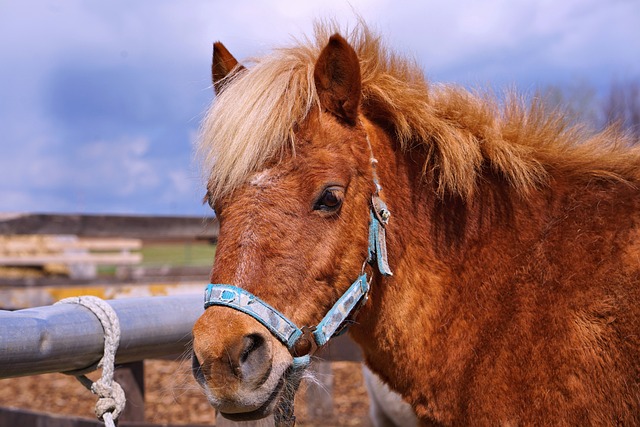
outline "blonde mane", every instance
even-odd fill
[[[387,49],[380,40],[363,22],[345,36],[357,52],[361,65],[363,95],[362,108],[365,115],[383,120],[395,130],[395,136],[406,151],[420,147],[428,152],[423,172],[435,174],[441,194],[449,192],[468,198],[474,193],[481,170],[488,167],[507,179],[518,192],[525,194],[546,182],[550,168],[566,170],[570,173],[621,179],[637,180],[640,166],[639,149],[630,149],[631,141],[613,127],[597,134],[591,134],[581,127],[573,126],[559,112],[548,112],[539,100],[527,106],[524,100],[513,95],[501,102],[494,96],[469,92],[461,87],[428,84],[419,66],[413,61],[399,56]],[[197,151],[208,181],[209,197],[213,199],[227,194],[245,182],[250,175],[295,147],[294,127],[304,121],[311,109],[319,103],[313,79],[314,66],[320,52],[332,34],[340,31],[334,23],[318,23],[314,40],[306,40],[291,47],[277,49],[265,56],[254,60],[252,66],[232,77],[209,110],[202,125]]]

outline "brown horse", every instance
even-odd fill
[[[328,25],[318,25],[316,41],[276,50],[245,68],[219,43],[214,44],[213,77],[217,98],[205,119],[199,151],[208,175],[208,198],[220,221],[220,234],[211,283],[233,284],[265,302],[299,326],[316,325],[364,269],[371,278],[369,297],[351,317],[350,335],[362,348],[367,365],[410,403],[423,425],[640,425],[640,151],[615,128],[591,134],[535,101],[529,105],[513,95],[502,101],[456,87],[428,84],[417,65],[389,51],[363,24],[344,39]],[[213,406],[232,419],[260,418],[272,412],[286,396],[288,382],[297,382],[292,365],[298,349],[289,349],[264,324],[243,312],[224,306],[207,308],[194,327],[194,369]],[[366,266],[372,194],[385,201],[392,216],[385,227],[390,276],[382,275],[379,262]]]

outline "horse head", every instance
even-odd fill
[[[212,179],[207,197],[221,223],[215,263],[211,275],[211,283],[231,285],[232,298],[242,296],[268,307],[266,318],[281,315],[293,325],[312,332],[339,299],[364,273],[366,261],[370,258],[369,242],[372,196],[378,194],[371,147],[377,142],[368,138],[366,127],[371,126],[360,114],[361,80],[359,60],[354,49],[338,34],[330,38],[307,73],[310,103],[296,123],[286,123],[291,134],[280,136],[280,149],[245,167],[242,177],[230,182],[245,150],[248,157],[265,148],[265,140],[254,140],[251,132],[244,136],[242,128],[280,126],[271,122],[288,111],[262,111],[264,121],[253,120],[259,112],[254,111],[226,118],[232,137],[219,144],[232,144],[217,150],[213,168],[229,168],[230,172]],[[241,420],[261,418],[273,412],[296,386],[302,371],[295,363],[310,354],[317,343],[313,338],[295,336],[292,343],[273,333],[268,322],[224,304],[212,303],[193,327],[194,371],[212,404],[227,418]],[[244,69],[220,43],[215,43],[213,59],[213,79],[218,98],[215,112],[230,114],[224,103],[234,105],[252,83],[251,70]],[[271,96],[260,91],[258,98]],[[273,75],[275,85],[279,76]]]

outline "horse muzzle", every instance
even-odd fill
[[[192,371],[196,380],[203,388],[211,405],[215,408],[226,418],[236,421],[259,419],[271,414],[281,398],[282,392],[290,381],[293,359],[285,347],[280,344],[262,325],[250,318],[223,307],[211,307],[198,321],[194,327],[194,339],[192,363]],[[207,340],[199,340],[198,336],[207,336]]]

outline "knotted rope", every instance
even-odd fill
[[[123,410],[126,402],[125,394],[121,386],[113,380],[115,365],[115,356],[120,340],[120,326],[118,317],[113,308],[106,302],[98,297],[90,296],[83,296],[79,297],[72,297],[61,300],[57,304],[79,304],[89,309],[99,319],[104,331],[104,351],[103,356],[97,364],[83,370],[67,373],[75,376],[85,387],[98,396],[98,400],[95,407],[95,413],[98,419],[102,420],[107,427],[115,427],[115,421]],[[103,372],[97,381],[93,382],[83,374],[101,367]]]

